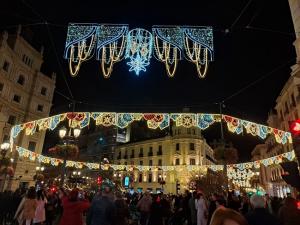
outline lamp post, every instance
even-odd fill
[[[7,167],[3,169],[5,169],[4,176],[2,183],[0,191],[1,190],[2,192],[5,186],[7,175],[7,168],[9,161],[8,163],[5,157],[7,152],[10,147],[10,146],[9,142],[6,141],[0,145],[1,150],[0,154],[1,152],[1,161],[0,168],[1,170],[2,166]],[[10,161],[11,162],[13,162],[11,158]]]
[[[42,172],[46,169],[42,166],[36,166],[36,186],[37,186],[39,181],[38,176],[38,175],[42,175]]]
[[[64,146],[65,145],[75,144],[76,140],[80,135],[81,134],[81,130],[78,128],[73,128],[73,134],[72,132],[72,128],[69,129],[69,131],[64,127],[62,127],[59,131],[59,136]],[[62,187],[64,183],[65,178],[66,170],[67,153],[67,149],[64,149],[63,156],[63,166],[61,171],[61,175],[60,186]]]
[[[164,186],[166,182],[165,181],[167,176],[165,174],[163,175],[161,174],[159,175],[161,187],[162,191],[164,191]]]
[[[78,185],[78,180],[81,174],[81,171],[74,171],[72,172],[74,179],[75,177],[75,184],[76,186],[75,187],[79,186]]]

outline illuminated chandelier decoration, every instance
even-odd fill
[[[146,30],[139,28],[130,31],[127,36],[127,43],[125,55],[125,59],[129,59],[130,61],[126,63],[130,67],[129,72],[134,71],[138,77],[139,74],[141,70],[142,71],[146,72],[146,68],[150,63],[151,56],[152,54],[153,38],[151,33]]]
[[[150,65],[150,60],[153,54],[157,60],[165,64],[166,70],[169,77],[174,77],[178,65],[178,61],[183,59],[183,57],[196,65],[197,73],[200,78],[205,78],[207,71],[209,62],[213,60],[213,32],[211,27],[173,26],[168,26],[154,25],[152,28],[152,33],[144,29],[140,28],[129,30],[129,26],[120,24],[113,25],[109,24],[85,24],[71,23],[68,27],[64,58],[68,60],[71,76],[76,76],[82,63],[92,58],[96,51],[96,59],[100,62],[103,75],[105,78],[109,78],[112,72],[114,63],[118,62],[124,59],[128,59],[129,72],[134,71],[138,77],[141,71],[146,72],[146,67]]]

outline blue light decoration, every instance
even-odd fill
[[[206,129],[215,122],[216,122],[216,120],[215,115],[211,114],[197,114],[197,124],[199,128],[203,130]]]
[[[213,61],[213,31],[211,27],[198,27],[184,26],[186,27],[182,27],[182,28],[184,32],[184,42],[186,57],[186,59],[190,61],[195,64],[197,69],[198,75],[200,78],[204,78],[207,72],[209,61]]]
[[[150,64],[151,54],[152,56],[153,42],[153,37],[151,33],[144,29],[138,28],[130,31],[127,35],[127,41],[125,55],[125,59],[129,59],[129,62],[127,62],[127,65],[130,66],[129,72],[134,71],[138,77],[140,75],[138,74],[142,71],[146,72],[146,67]]]
[[[78,73],[82,62],[87,60],[91,58],[95,51],[95,46],[97,37],[98,29],[99,28],[98,24],[82,24],[70,23],[68,29],[66,43],[65,47],[64,58],[69,60],[69,67],[71,76],[76,76]]]
[[[114,63],[121,61],[124,55],[125,44],[128,31],[128,25],[119,25],[101,24],[98,31],[97,36],[97,43],[96,58],[100,61],[103,75],[105,78],[109,78],[112,72]]]
[[[128,188],[130,183],[130,179],[129,176],[125,176],[124,181],[124,186]]]
[[[152,29],[152,31],[154,38],[155,55],[157,59],[165,64],[166,70],[169,77],[173,77],[177,68],[178,60],[181,60],[181,58],[183,47],[183,30],[178,26],[166,26],[154,25]]]
[[[123,24],[69,23],[64,54],[64,58],[69,61],[69,69],[72,77],[78,74],[82,62],[88,60],[96,53],[96,59],[100,62],[104,78],[109,78],[112,72],[114,63],[121,61],[124,58],[130,60],[126,63],[130,67],[129,71],[134,71],[138,76],[141,71],[145,72],[150,63],[151,56],[154,48],[154,55],[156,59],[164,63],[169,77],[174,77],[178,63],[183,57],[195,64],[200,78],[204,78],[207,72],[209,62],[213,60],[213,32],[211,27],[187,26],[168,26],[154,25],[152,28],[152,33],[142,28],[137,28],[129,31],[128,26]]]

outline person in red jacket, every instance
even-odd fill
[[[79,193],[77,189],[73,189],[67,197],[63,197],[62,199],[63,213],[59,225],[83,225],[83,212],[87,210],[90,206],[90,205],[89,201],[85,200],[81,200],[77,197]]]

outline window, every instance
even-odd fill
[[[194,143],[190,143],[189,146],[190,150],[195,150],[195,146]]]
[[[179,129],[177,132],[179,136],[181,132],[181,131]]]
[[[12,125],[15,125],[16,123],[16,117],[11,115],[10,115],[7,122]]]
[[[292,106],[296,107],[294,106],[296,106],[295,97],[294,99],[294,94],[292,94],[291,97]]]
[[[187,134],[191,134],[191,129],[189,128],[187,128]]]
[[[180,149],[180,144],[178,143],[176,143],[176,151],[179,151]]]
[[[195,160],[196,159],[192,158],[190,160],[190,165],[195,165],[196,163],[195,164]]]
[[[149,173],[148,180],[149,183],[153,182],[152,181],[152,175],[153,174]]]
[[[35,151],[36,146],[36,142],[32,141],[29,141],[28,148],[28,150],[33,151]]]
[[[2,92],[4,87],[4,84],[2,83],[0,83],[0,92]]]
[[[151,160],[149,160],[149,166],[152,166],[153,165],[153,161]]]
[[[21,99],[21,96],[17,95],[14,95],[13,100],[14,101],[18,103],[20,103]]]
[[[4,61],[3,68],[2,66],[3,70],[5,70],[7,73],[9,70],[10,63],[6,61]]]
[[[5,134],[3,137],[3,142],[9,141],[9,136]]]
[[[143,148],[140,148],[139,157],[143,157]]]
[[[43,112],[43,105],[40,105],[40,103],[37,107],[37,111]]]
[[[193,129],[193,135],[197,134],[196,133],[195,129]]]
[[[41,95],[46,96],[47,92],[47,88],[43,87],[41,89]]]
[[[162,151],[162,145],[159,145],[159,149],[157,150]]]
[[[140,161],[139,164],[140,165],[142,166],[143,165],[143,161]]]
[[[178,157],[175,161],[175,165],[180,165],[180,159]]]
[[[17,81],[18,84],[23,85],[24,85],[25,81],[25,77],[22,75],[20,75]]]
[[[149,147],[149,151],[148,156],[153,156],[153,147]]]
[[[158,166],[162,166],[162,159],[159,159],[158,162]]]
[[[132,149],[131,152],[131,158],[134,158],[134,149]]]
[[[139,182],[143,182],[142,181],[143,176],[140,172],[139,177]]]
[[[118,157],[117,159],[121,159],[121,152],[119,152]]]

